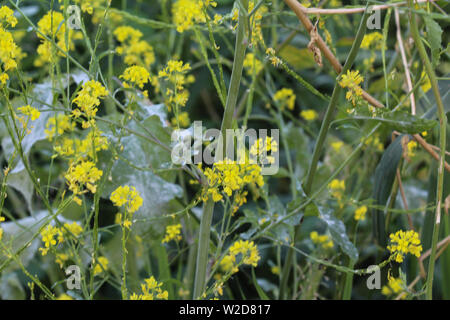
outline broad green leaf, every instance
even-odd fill
[[[7,273],[3,274],[0,278],[0,296],[2,300],[23,300],[26,298],[26,294],[18,277],[16,273],[12,272],[13,273]]]
[[[435,120],[430,120],[421,118],[402,111],[395,111],[391,112],[383,113],[374,117],[368,116],[354,116],[350,119],[362,120],[382,123],[392,129],[403,133],[414,134],[423,132],[431,129],[438,124]],[[347,118],[335,122],[335,123],[350,120]]]
[[[155,144],[133,134],[129,134],[122,137],[121,142],[123,149],[120,154],[120,158],[114,163],[109,178],[106,183],[101,196],[108,199],[113,191],[118,187],[122,185],[127,185],[134,186],[144,200],[141,208],[134,214],[133,218],[139,221],[133,225],[134,230],[141,236],[161,237],[165,230],[165,221],[157,218],[162,216],[161,215],[169,213],[169,202],[177,197],[181,197],[183,191],[180,186],[170,182],[174,180],[174,174],[165,176],[166,180],[153,173],[153,169],[158,169],[164,164],[170,163],[170,153]],[[142,123],[146,129],[153,133],[160,141],[169,145],[170,141],[170,136],[162,126],[162,122],[158,116],[154,115],[146,119]],[[130,122],[128,127],[145,135],[146,133],[134,122]],[[100,162],[105,168],[110,155],[103,154]],[[117,137],[111,134],[106,134],[111,144],[117,144]]]
[[[349,239],[346,230],[344,223],[333,215],[332,211],[328,209],[324,208],[320,208],[320,213],[319,218],[327,224],[330,234],[333,239],[334,243],[338,244],[343,252],[353,261],[357,261],[359,255],[357,249]]]
[[[33,216],[14,221],[2,222],[1,227],[4,231],[2,242],[12,252],[16,252],[32,239],[40,227],[45,221],[48,215],[48,211],[40,211]],[[34,256],[40,245],[40,240],[36,237],[25,250],[23,250],[20,256],[21,262],[26,266]],[[7,260],[6,253],[3,249],[0,252],[0,264]],[[20,267],[13,261],[5,270],[13,270]]]
[[[427,38],[431,47],[432,59],[434,65],[438,65],[440,57],[440,52],[442,48],[441,40],[442,38],[442,32],[443,32],[439,24],[430,17],[428,16],[424,16],[424,21],[426,26],[427,34]]]
[[[396,138],[394,142],[390,144],[383,154],[383,155],[375,171],[373,193],[374,205],[378,205],[385,206],[391,193],[392,186],[396,175],[396,171],[403,152],[401,141],[402,136]],[[377,239],[379,245],[384,247],[386,245],[385,222],[385,216],[383,211],[372,208],[373,230],[375,239]]]

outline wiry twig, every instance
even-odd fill
[[[303,7],[303,11],[307,14],[320,14],[324,15],[341,14],[351,14],[364,12],[365,8],[366,7],[351,8],[331,9],[311,8],[307,8]],[[373,10],[384,10],[392,7],[396,7],[403,6],[407,4],[407,2],[397,2],[399,3],[394,3],[382,5],[375,5],[370,8]],[[416,0],[416,3],[420,3],[429,2],[433,3],[436,0]]]
[[[295,13],[300,21],[308,32],[309,33],[313,27],[313,25],[307,15],[306,16],[307,9],[295,0],[283,0]],[[336,72],[340,74],[342,67],[338,59],[334,55],[323,40],[319,34],[316,43],[320,49],[325,57],[331,64]],[[419,143],[432,157],[438,161],[440,161],[440,157],[434,151],[424,139],[422,139],[420,135],[416,134],[415,133],[414,137]],[[384,108],[385,106],[380,102],[369,94],[363,90],[362,95],[363,99],[373,106],[379,108]],[[446,170],[450,172],[450,166],[446,161],[444,165]],[[355,8],[361,11],[357,12],[364,12],[359,8]],[[420,0],[416,2],[425,2]],[[379,7],[380,10],[384,8]]]
[[[411,92],[413,89],[411,78],[405,51],[403,44],[403,41],[401,33],[400,20],[399,13],[397,8],[394,9],[397,30],[396,34],[403,65],[405,70],[406,84],[407,84],[408,92]],[[416,113],[416,107],[414,93],[413,91],[410,95],[411,108],[411,112],[414,116]]]

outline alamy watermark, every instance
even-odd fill
[[[374,9],[374,7],[369,7],[368,10],[369,13],[372,13],[369,17],[366,25],[369,30],[377,29],[381,29],[381,10],[377,9]]]
[[[80,30],[81,28],[81,11],[78,5],[71,5],[67,7],[67,13],[68,17],[67,21],[67,25],[69,29],[73,29]]]
[[[279,129],[270,129],[270,137],[267,129],[259,129],[258,131],[254,129],[228,129],[223,133],[218,129],[210,129],[204,130],[201,121],[195,121],[190,129],[180,129],[174,130],[171,137],[172,141],[172,147],[171,158],[173,163],[182,165],[191,164],[202,164],[210,165],[226,159],[235,161],[239,164],[251,163],[255,163],[261,166],[261,175],[273,175],[278,172],[279,164]],[[227,143],[224,147],[224,139]],[[247,142],[249,148],[247,153]]]

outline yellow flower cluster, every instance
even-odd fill
[[[155,61],[155,56],[153,48],[147,41],[141,39],[143,35],[140,31],[133,28],[129,26],[120,26],[114,30],[114,35],[119,42],[120,42],[120,46],[116,47],[116,52],[120,55],[124,57],[125,64],[130,65],[136,65],[141,66],[145,68],[149,68]]]
[[[87,118],[87,121],[83,121],[83,128],[88,128],[94,125],[95,120],[94,119],[98,110],[98,106],[100,105],[100,98],[104,98],[108,95],[108,91],[104,88],[102,84],[97,81],[93,80],[89,80],[82,85],[82,89],[78,92],[76,97],[72,102],[78,105],[78,109],[74,109],[72,113],[75,118],[77,118],[83,115]]]
[[[22,114],[22,116],[16,115],[15,116],[17,119],[21,124],[23,129],[23,133],[21,134],[29,134],[31,131],[32,126],[28,127],[29,120],[34,121],[38,119],[40,115],[40,113],[36,108],[32,107],[29,105],[25,106],[23,106],[16,109]]]
[[[240,263],[244,264],[249,265],[256,267],[260,258],[258,250],[256,246],[253,241],[249,242],[250,241],[237,240],[229,249],[229,253],[223,257],[219,264],[223,272],[228,273],[234,273],[238,272]],[[242,254],[240,262],[237,262],[236,257],[240,254]]]
[[[161,89],[161,85],[165,85],[166,90],[162,92],[164,97],[165,103],[169,111],[171,111],[172,107],[176,108],[185,106],[189,97],[189,92],[184,88],[188,84],[192,83],[196,80],[192,75],[186,76],[187,72],[191,70],[190,64],[188,63],[184,64],[181,60],[169,60],[166,67],[159,71],[158,76],[152,78],[152,84],[155,88],[155,92],[159,92]]]
[[[98,262],[95,264],[93,272],[94,272],[94,276],[102,273],[103,272],[108,270],[108,267],[109,261],[106,257],[102,256],[98,257]]]
[[[171,119],[171,123],[174,127],[178,127],[177,126],[185,128],[189,126],[190,124],[189,112],[181,112],[177,114],[179,115],[175,115],[175,117]]]
[[[422,248],[419,237],[418,233],[413,230],[405,231],[401,230],[394,233],[390,234],[390,245],[387,246],[387,248],[391,253],[391,257],[395,259],[395,261],[399,263],[403,262],[405,255],[409,253],[419,258],[422,251]]]
[[[313,121],[317,119],[318,118],[318,114],[315,110],[311,109],[306,109],[308,110],[302,110],[299,115],[307,121]]]
[[[81,205],[82,201],[78,196],[88,192],[88,190],[93,193],[96,193],[96,183],[101,177],[103,173],[102,170],[97,169],[95,165],[92,161],[82,161],[78,163],[73,162],[70,166],[65,176],[67,182],[70,190],[74,193],[74,200],[77,204]]]
[[[131,218],[132,214],[138,210],[143,204],[143,200],[138,191],[133,187],[126,185],[124,186],[120,186],[115,190],[111,193],[110,199],[116,207],[125,207],[125,215],[120,216],[123,220],[123,225],[128,228],[131,224]]]
[[[364,205],[359,207],[355,210],[354,218],[356,221],[365,220],[365,217],[368,209],[367,206]]]
[[[398,278],[392,277],[390,273],[388,275],[388,284],[382,287],[382,294],[386,296],[390,296],[395,294],[399,294],[404,291],[405,285],[404,281],[402,279]]]
[[[310,233],[310,238],[314,244],[319,245],[324,249],[329,249],[333,248],[334,244],[333,242],[328,235],[320,235],[315,231],[314,231]]]
[[[181,240],[182,239],[181,232],[181,228],[182,228],[181,224],[175,224],[173,225],[168,225],[166,228],[166,232],[165,236],[162,241],[162,243],[165,243],[170,241],[173,240],[177,242]]]
[[[0,241],[2,240],[4,231],[0,226]],[[0,217],[0,223],[6,220],[5,219],[5,218],[1,216]]]
[[[134,293],[130,296],[130,300],[152,300],[156,299],[167,300],[168,298],[168,291],[164,290],[164,292],[160,287],[164,284],[161,282],[157,282],[155,278],[152,275],[150,278],[143,280],[146,282],[145,283],[141,285],[142,294],[138,294]]]
[[[416,150],[418,145],[416,141],[412,140],[408,142],[407,147],[407,153],[408,157],[412,158],[413,157],[417,154],[415,154],[415,150]]]
[[[41,231],[40,235],[45,247],[43,248],[39,248],[39,250],[44,257],[51,248],[56,249],[57,246],[64,242],[65,238],[64,236],[69,237],[74,236],[76,241],[77,238],[83,231],[82,227],[75,222],[71,224],[65,223],[63,227],[59,228],[51,225],[49,225]]]
[[[26,115],[30,117],[32,121],[34,121],[38,119],[40,115],[40,113],[36,108],[32,107],[29,105],[21,107],[19,107],[18,110],[25,115]]]
[[[342,88],[348,88],[348,90],[346,94],[346,99],[351,101],[354,106],[356,105],[356,99],[362,95],[362,88],[358,85],[364,81],[363,77],[360,75],[358,70],[354,71],[347,70],[347,74],[342,75],[341,79],[339,83]]]
[[[262,71],[264,66],[262,62],[252,53],[247,53],[244,59],[243,66],[245,68],[246,72],[249,76],[257,75]]]
[[[55,137],[61,135],[65,132],[69,132],[73,131],[76,125],[75,123],[71,121],[70,116],[65,115],[61,113],[57,115],[48,119],[46,125],[46,127],[44,131],[48,140],[51,142]]]
[[[262,138],[260,138],[254,142],[250,149],[250,154],[256,157],[258,157],[259,161],[259,163],[263,163],[263,161],[268,161],[266,162],[272,164],[275,162],[275,158],[273,156],[269,155],[268,154],[272,152],[277,152],[278,150],[278,145],[276,140],[271,137],[266,137],[264,141]]]
[[[236,161],[227,159],[218,162],[211,168],[206,168],[203,172],[208,181],[208,186],[204,190],[202,196],[203,201],[206,201],[210,195],[215,202],[222,200],[222,191],[228,196],[231,197],[234,191],[242,190],[247,184],[255,184],[261,187],[264,185],[264,180],[261,174],[261,168],[257,164],[247,163],[243,163],[241,164]]]
[[[375,148],[375,150],[379,151],[383,151],[384,149],[384,145],[380,139],[381,138],[377,135],[373,135],[364,140],[364,144],[367,146]]]
[[[12,34],[4,28],[9,26],[13,27],[17,24],[17,20],[14,16],[14,12],[10,8],[6,6],[2,6],[0,9],[0,66],[1,64],[0,73],[0,83],[4,86],[9,78],[7,72],[16,69],[17,65],[17,54],[19,50],[15,42]]]
[[[365,35],[363,39],[361,44],[361,48],[366,49],[374,49],[376,50],[381,49],[382,45],[382,41],[383,37],[381,33],[379,32],[373,32]]]
[[[65,157],[69,157],[71,160],[71,162],[77,162],[82,160],[86,158],[95,159],[95,153],[101,150],[106,150],[108,146],[108,142],[106,137],[102,136],[103,132],[101,132],[98,128],[94,127],[86,136],[85,139],[72,139],[67,137],[63,137],[55,142],[54,147],[55,152],[60,156]]]
[[[130,88],[134,86],[135,86],[142,90],[144,87],[144,85],[148,83],[150,78],[150,74],[144,67],[138,66],[130,66],[132,67],[128,67],[120,77],[122,79],[124,79],[124,87],[126,88]],[[148,97],[148,93],[145,89],[144,94],[144,95]]]
[[[56,63],[59,56],[60,57],[65,57],[65,54],[55,47],[51,41],[47,41],[44,35],[51,40],[55,38],[55,44],[65,52],[67,52],[74,49],[74,44],[73,40],[80,38],[81,34],[69,28],[68,32],[68,48],[66,45],[66,41],[65,37],[66,31],[66,25],[63,14],[61,12],[49,11],[45,16],[40,19],[37,25],[39,31],[36,35],[41,39],[41,43],[36,50],[39,55],[35,60],[33,64],[37,67],[41,67],[48,63]]]
[[[283,88],[279,90],[274,94],[274,100],[282,110],[286,107],[290,110],[293,110],[295,106],[296,95],[294,94],[292,89],[288,88]]]
[[[266,6],[260,5],[258,9],[254,13],[251,17],[250,22],[250,27],[252,31],[252,37],[251,42],[254,46],[258,44],[258,42],[264,43],[261,24],[263,16],[268,10]],[[234,8],[232,14],[233,12],[232,19],[234,21],[238,21],[239,11],[237,8]],[[250,0],[248,6],[248,12],[252,12],[255,7],[255,0]]]
[[[344,194],[345,188],[345,180],[343,180],[333,179],[328,185],[328,187],[330,191],[332,196],[340,201],[342,198]]]
[[[216,7],[217,5],[216,1],[206,0],[178,0],[173,4],[172,8],[173,22],[177,27],[177,31],[181,33],[187,30],[191,27],[196,23],[206,23],[206,11],[209,6]]]

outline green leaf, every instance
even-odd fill
[[[13,221],[2,222],[1,227],[4,231],[2,242],[12,252],[16,252],[32,239],[46,219],[45,219],[48,215],[48,211],[40,211],[33,216]],[[28,247],[21,252],[20,258],[23,265],[27,266],[28,264],[34,256],[38,249],[41,241],[37,238],[32,241]],[[4,250],[0,250],[0,265],[5,262],[8,258]],[[13,270],[20,267],[13,261],[5,270]]]
[[[385,206],[391,193],[391,191],[396,174],[397,167],[402,156],[403,150],[401,143],[402,136],[396,138],[394,142],[390,144],[383,154],[383,155],[375,171],[373,193],[374,205],[378,205]],[[372,209],[373,227],[374,237],[378,240],[378,244],[383,247],[386,245],[385,220],[384,212],[377,209]]]
[[[371,121],[372,122],[382,123],[391,129],[404,133],[413,134],[420,133],[424,131],[428,131],[437,125],[437,121],[421,118],[417,116],[405,112],[399,111],[395,111],[391,112],[383,113],[374,117],[368,116],[362,116],[358,115],[353,117],[340,120],[333,122],[335,123],[343,121],[347,121],[351,119]]]
[[[347,235],[345,226],[343,222],[334,216],[331,210],[326,208],[320,208],[320,213],[319,218],[327,224],[330,234],[333,239],[334,243],[338,244],[343,252],[353,261],[357,262],[359,255],[357,249],[349,239]]]
[[[433,65],[435,65],[436,66],[439,62],[440,56],[440,52],[442,48],[441,40],[442,38],[442,32],[443,32],[439,24],[430,17],[428,16],[424,16],[424,21],[426,26],[427,34],[427,38],[431,47],[432,59]]]
[[[0,278],[0,296],[2,300],[23,300],[26,298],[26,294],[18,277],[16,273],[5,273]]]
[[[169,202],[177,197],[181,197],[183,191],[181,187],[173,183],[175,177],[173,174],[167,175],[163,178],[155,174],[152,169],[158,169],[170,163],[170,153],[163,149],[159,146],[133,134],[122,136],[121,143],[123,149],[120,153],[120,157],[114,164],[111,171],[110,176],[106,183],[101,196],[108,199],[113,191],[118,187],[122,185],[128,185],[133,186],[137,189],[144,201],[142,206],[133,216],[134,219],[139,219],[138,223],[133,224],[134,230],[141,236],[149,235],[153,238],[157,238],[163,235],[165,231],[165,223],[164,219],[158,219],[161,215],[170,213]],[[153,133],[159,140],[167,145],[170,145],[170,136],[163,127],[163,124],[159,116],[154,115],[149,117],[142,122],[146,129]],[[111,154],[102,154],[100,163],[105,167]],[[147,134],[133,121],[127,125],[132,129]],[[113,145],[117,145],[118,139],[111,133],[107,133],[108,139]]]

